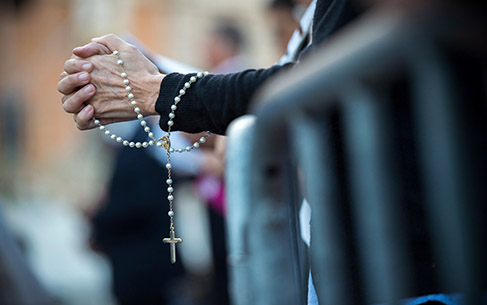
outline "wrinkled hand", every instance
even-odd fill
[[[111,34],[102,37],[93,39],[91,43],[73,50],[73,57],[65,62],[64,71],[61,75],[58,85],[58,89],[63,95],[62,99],[63,107],[66,112],[74,114],[74,118],[79,129],[83,130],[96,127],[93,121],[93,116],[104,124],[136,119],[136,115],[130,102],[121,75],[121,69],[117,62],[118,58],[113,55],[113,51],[118,50],[124,63],[123,65],[138,106],[144,116],[156,114],[155,103],[159,94],[159,88],[164,75],[159,72],[156,66],[140,53],[136,47],[125,42],[117,36]]]

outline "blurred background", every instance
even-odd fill
[[[417,296],[440,292],[457,293],[465,289],[467,296],[478,296],[485,291],[485,149],[485,17],[485,6],[470,6],[468,2],[400,0],[394,1],[353,1],[374,10],[346,34],[304,67],[301,73],[282,79],[268,92],[293,90],[312,95],[295,104],[306,116],[295,124],[304,136],[291,137],[274,125],[284,120],[261,120],[264,132],[252,134],[252,139],[271,137],[255,150],[261,160],[232,175],[244,175],[261,166],[266,179],[249,179],[249,202],[240,205],[253,213],[233,213],[237,220],[252,218],[253,225],[231,238],[257,250],[248,258],[230,261],[245,281],[235,281],[232,293],[255,297],[259,301],[283,299],[280,304],[297,304],[288,295],[295,294],[302,303],[306,301],[309,270],[314,276],[318,298],[338,295],[363,301],[367,293],[390,293],[393,297]],[[56,86],[59,76],[74,47],[88,43],[91,38],[112,32],[143,48],[149,55],[160,54],[195,67],[220,74],[252,67],[267,67],[278,61],[309,0],[2,0],[0,10],[0,304],[168,305],[229,305],[225,221],[233,216],[230,208],[227,215],[223,178],[225,138],[211,136],[203,149],[172,159],[175,189],[176,233],[186,241],[178,247],[178,262],[172,266],[169,261],[169,247],[161,242],[168,233],[165,157],[157,149],[137,150],[110,143],[97,131],[78,132],[71,116],[64,113]],[[298,221],[268,226],[269,221],[305,206],[298,186],[301,164],[280,164],[281,168],[293,166],[294,192],[282,187],[271,198],[279,203],[279,214],[265,195],[276,179],[286,178],[287,172],[278,167],[272,150],[290,139],[305,153],[312,153],[304,180],[313,210],[314,244],[309,250],[297,234],[292,237],[301,243],[290,247],[273,236],[271,244],[262,232],[288,234],[287,229]],[[401,270],[408,269],[393,251],[372,249],[371,237],[382,247],[392,244],[381,239],[384,229],[363,233],[361,229],[379,228],[364,221],[375,215],[382,225],[394,224],[407,238],[390,236],[402,246],[415,275],[401,285]],[[335,228],[345,245],[343,250],[326,240],[330,215],[322,208],[322,198],[338,209]],[[112,125],[109,130],[132,141],[144,141],[144,133],[136,122]],[[366,113],[363,86],[372,94],[381,118]],[[378,264],[394,272],[378,274],[370,264],[354,265],[364,252]],[[201,137],[175,133],[172,142],[182,148]],[[237,160],[251,161],[248,142],[241,141]],[[277,102],[266,115],[288,111],[287,120],[296,114]],[[329,161],[323,163],[317,147],[333,147]],[[331,248],[343,264],[337,267],[323,252]],[[317,130],[316,143],[303,145],[308,131]],[[341,99],[321,94],[324,79],[327,86]],[[157,138],[161,137],[156,119],[147,121]],[[301,84],[318,72],[311,91]],[[267,250],[290,264],[275,264],[274,256],[260,255]],[[329,289],[324,278],[339,284],[347,289]],[[370,142],[377,151],[394,157],[389,159],[368,151]],[[342,75],[350,77],[347,84],[332,87]],[[391,290],[410,285],[410,292],[402,295]],[[352,220],[355,206],[368,210]],[[322,181],[337,182],[337,188],[323,188]],[[329,123],[341,126],[328,138]],[[383,282],[357,278],[366,275],[376,278],[377,273]],[[378,201],[387,212],[370,209]],[[275,100],[285,102],[296,95],[288,94]],[[365,159],[357,148],[365,150],[371,159]],[[389,72],[389,60],[399,66]],[[358,113],[360,120],[344,120]],[[265,205],[273,207],[270,218]],[[337,102],[337,108],[324,106]],[[273,130],[286,140],[273,136]],[[254,276],[245,277],[251,268]],[[247,291],[258,291],[257,297]]]
[[[125,225],[104,219],[103,206],[111,202],[111,192],[118,187],[115,181],[117,166],[124,166],[121,148],[108,146],[97,131],[80,132],[75,127],[72,117],[64,113],[56,86],[65,60],[69,58],[74,47],[85,44],[93,37],[111,33],[136,39],[150,50],[196,67],[223,72],[249,67],[266,67],[277,61],[288,38],[294,28],[288,1],[274,1],[281,3],[270,9],[270,1],[252,0],[22,0],[3,0],[0,5],[0,180],[0,216],[7,232],[19,246],[37,280],[57,304],[115,304],[125,298],[130,305],[130,296],[120,296],[135,283],[122,279],[130,276],[130,271],[113,275],[113,269],[121,264],[116,258],[113,244],[107,245],[107,229]],[[218,34],[224,32],[237,40],[237,52],[229,55],[241,56],[239,66],[220,65],[226,58],[213,58],[207,54],[218,54]],[[188,296],[185,304],[225,304],[225,288],[216,284],[194,297]],[[166,275],[179,293],[185,289],[175,284],[179,279],[187,277],[190,272],[183,267],[159,266],[153,270],[164,273],[165,268],[176,268],[173,275]],[[196,266],[196,282],[206,281],[216,267],[199,268],[198,262],[187,262]],[[123,252],[127,259],[122,264],[136,264],[148,256],[144,254],[129,254],[128,250]],[[160,200],[153,205],[160,205],[156,213],[167,214],[167,202]],[[212,289],[219,289],[223,298],[219,303],[210,297]],[[202,217],[202,228],[209,228],[211,215]],[[128,230],[111,234],[123,239]],[[0,261],[8,265],[8,254],[3,253]],[[182,181],[194,176],[190,170]],[[163,198],[157,192],[150,198]],[[118,277],[118,289],[112,282]],[[159,251],[169,251],[161,244]],[[7,286],[8,279],[3,278],[2,283]],[[165,235],[166,227],[159,226]],[[138,304],[152,304],[139,300]],[[189,185],[188,194],[194,193]],[[141,273],[142,278],[151,276]],[[219,228],[223,228],[221,218]]]

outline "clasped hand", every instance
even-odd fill
[[[104,125],[112,123],[136,119],[136,115],[130,102],[121,75],[121,70],[117,62],[118,58],[113,53],[116,49],[120,52],[133,94],[139,108],[144,116],[156,114],[155,106],[159,93],[159,89],[164,75],[159,72],[156,66],[152,63],[134,46],[127,43],[112,33],[99,38],[94,38],[91,43],[74,49],[72,57],[66,61],[58,83],[58,90],[62,95],[63,108],[67,112],[73,114],[77,127],[81,130],[90,129],[96,127],[93,118],[95,117]]]

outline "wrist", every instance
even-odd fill
[[[155,108],[157,100],[159,96],[161,83],[165,76],[164,74],[159,73],[156,75],[151,76],[148,82],[149,86],[149,96],[144,111],[144,115],[148,116],[149,115],[157,115],[158,113]]]

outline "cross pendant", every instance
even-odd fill
[[[176,245],[177,243],[181,243],[184,241],[180,238],[176,238],[174,229],[171,229],[169,238],[164,238],[163,241],[165,243],[169,243],[170,245],[170,250],[171,262],[173,265],[176,261]]]

